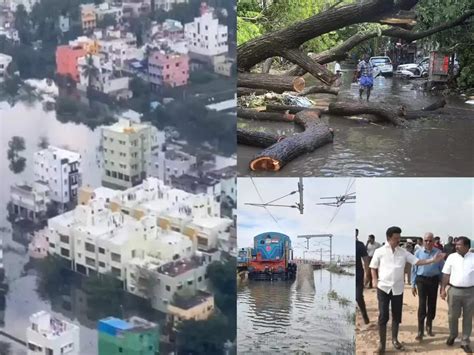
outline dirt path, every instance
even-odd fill
[[[391,343],[391,320],[389,321],[387,333],[387,354],[428,354],[432,355],[437,354],[466,354],[460,347],[460,339],[458,338],[453,347],[448,347],[445,343],[449,333],[448,322],[448,314],[447,303],[439,298],[437,305],[437,313],[433,325],[434,337],[425,336],[421,343],[415,340],[417,329],[417,320],[418,298],[412,295],[410,286],[406,285],[404,294],[403,307],[402,323],[400,327],[399,341],[404,343],[406,351],[402,352],[394,350]],[[377,348],[378,340],[378,330],[376,325],[378,314],[376,294],[376,289],[364,289],[364,295],[371,323],[369,327],[365,326],[361,317],[360,312],[357,312],[356,323],[356,354],[373,354]],[[461,333],[462,325],[460,320],[459,330]]]

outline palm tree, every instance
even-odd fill
[[[87,90],[89,93],[89,91],[92,87],[93,80],[97,80],[97,77],[99,73],[99,69],[95,66],[92,54],[88,54],[86,58],[86,65],[83,67],[82,72],[84,76],[88,79],[88,85]]]

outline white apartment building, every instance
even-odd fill
[[[38,0],[6,0],[6,3],[10,5],[10,11],[15,12],[17,8],[18,5],[23,5],[26,11],[26,12],[30,13],[31,12],[34,5],[40,1]]]
[[[80,355],[79,327],[76,325],[57,318],[45,311],[40,311],[30,316],[30,324],[27,330],[27,355],[36,355],[41,354],[50,355],[57,354]]]
[[[89,64],[89,57],[80,57],[77,61],[80,77],[78,88],[86,91],[90,84],[92,89],[115,97],[119,99],[128,99],[132,97],[132,93],[129,88],[130,77],[124,76],[114,68],[113,62],[98,55],[92,55],[92,59]]]
[[[95,9],[97,20],[102,20],[106,15],[111,16],[118,22],[120,22],[122,18],[123,14],[122,7],[120,6],[113,6],[107,3],[103,3],[96,6]]]
[[[236,166],[229,166],[224,168],[210,172],[208,175],[220,181],[221,191],[221,198],[227,198],[231,199],[235,204],[237,200],[237,179]]]
[[[181,151],[176,148],[169,149],[168,146],[166,151],[161,150],[155,151],[152,156],[150,175],[156,177],[165,182],[165,184],[170,185],[172,176],[179,176],[190,172],[196,165],[196,157]]]
[[[18,184],[11,186],[10,191],[11,212],[12,212],[14,216],[19,218],[29,220],[35,223],[40,222],[46,219],[48,207],[51,201],[49,195],[49,187],[44,183],[40,181],[36,181],[32,184]]]
[[[219,24],[218,19],[213,17],[212,12],[205,12],[202,16],[194,19],[194,22],[185,24],[185,36],[189,43],[189,51],[196,54],[209,57],[223,54],[228,52],[228,31],[227,26]]]
[[[127,118],[119,118],[118,122],[110,126],[102,127],[102,142],[104,161],[103,182],[108,185],[120,188],[128,188],[140,184],[146,177],[151,164],[151,156],[153,151],[159,150],[164,141],[164,133],[159,131],[149,123],[139,123]]]
[[[77,195],[78,189],[81,185],[81,155],[75,152],[52,146],[37,152],[34,154],[34,179],[45,182],[48,186],[50,190],[50,199],[62,205],[73,204],[77,201]]]
[[[12,57],[8,55],[1,53],[0,54],[0,81],[4,79],[5,75],[5,73],[9,65],[12,61]]]
[[[180,4],[189,2],[186,0],[155,0],[155,10],[162,10],[167,11],[167,12],[171,10],[175,4]]]

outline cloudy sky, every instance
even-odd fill
[[[385,232],[388,227],[396,225],[402,229],[402,235],[413,236],[420,236],[429,231],[440,236],[442,240],[446,240],[448,235],[458,236],[463,235],[472,238],[474,229],[474,179],[461,178],[366,178],[356,180],[357,196],[357,208],[356,217],[360,235],[359,239],[365,242],[368,234],[374,234],[379,242],[385,240]]]
[[[330,222],[338,208],[332,207],[315,205],[320,201],[319,197],[334,196],[339,196],[345,193],[348,187],[352,185],[348,192],[355,192],[355,186],[354,179],[344,178],[303,178],[304,192],[304,215],[300,214],[297,208],[267,207],[278,223],[274,221],[265,208],[245,205],[245,203],[262,203],[255,189],[255,185],[264,201],[268,202],[285,195],[297,189],[298,178],[253,178],[254,185],[250,178],[238,178],[238,247],[253,246],[253,236],[261,233],[271,231],[287,234],[291,238],[295,257],[302,257],[306,246],[306,240],[297,238],[298,235],[319,234],[333,234],[333,255],[354,255],[355,204],[344,204],[339,210],[331,224]],[[326,259],[329,259],[329,241],[326,237],[311,240],[309,250],[314,252],[307,253],[306,257],[319,258],[320,253],[313,250],[321,248],[326,251]],[[293,205],[300,200],[297,193],[274,203],[276,204]]]

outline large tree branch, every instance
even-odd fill
[[[281,53],[286,50],[299,48],[305,42],[321,35],[346,26],[358,23],[376,21],[393,13],[400,10],[407,10],[415,6],[418,0],[371,0],[365,2],[348,5],[330,9],[281,30],[275,32],[271,32],[242,44],[238,48],[238,67],[240,72],[248,71],[255,65],[272,56],[281,56]]]
[[[421,31],[409,31],[404,29],[393,27],[380,32],[381,35],[391,37],[404,39],[408,41],[412,41],[424,38],[439,32],[455,27],[464,23],[468,19],[474,15],[474,10],[469,10],[459,17],[451,21],[446,22],[427,30]],[[375,37],[379,35],[377,29],[363,34],[358,33],[348,39],[339,45],[330,50],[325,51],[317,54],[311,54],[310,57],[314,60],[321,64],[325,64],[337,60],[342,60],[347,56],[347,52],[361,43],[367,40]],[[299,76],[304,75],[307,71],[296,65],[287,71],[284,75],[293,76]]]

